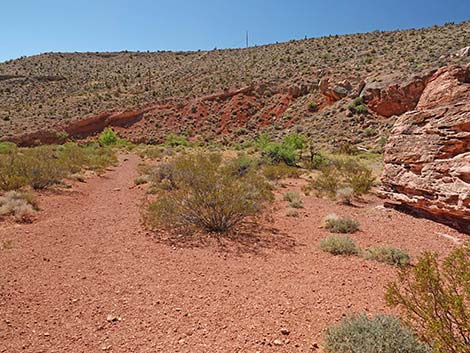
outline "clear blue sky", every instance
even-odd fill
[[[335,34],[424,27],[447,22],[459,22],[470,19],[470,0],[297,0],[279,1],[257,0],[204,0],[198,1],[164,0],[2,0],[0,11],[0,62],[16,57],[54,51],[179,50],[189,50],[221,48],[243,46],[245,31],[249,31],[252,44],[263,44],[297,39]]]

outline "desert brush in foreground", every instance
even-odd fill
[[[220,154],[215,153],[206,155],[200,154],[185,155],[176,157],[168,163],[157,167],[159,189],[157,199],[149,204],[146,216],[147,222],[153,226],[192,228],[196,228],[211,232],[225,232],[229,231],[242,222],[245,218],[259,214],[265,204],[273,198],[270,185],[262,175],[253,168],[246,170],[241,174],[237,163],[224,163]]]

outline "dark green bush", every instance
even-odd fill
[[[402,325],[398,319],[392,316],[384,315],[380,315],[370,318],[365,315],[361,315],[344,319],[337,325],[329,328],[325,331],[324,341],[325,351],[328,353],[431,353],[430,348],[420,342],[412,331],[406,327]]]

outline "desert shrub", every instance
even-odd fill
[[[331,235],[320,241],[320,249],[326,252],[328,252],[334,255],[355,255],[359,253],[359,248],[351,238],[347,236]]]
[[[254,168],[259,167],[259,161],[252,157],[246,154],[242,153],[235,158],[227,162],[226,168],[229,173],[233,173],[234,175],[243,176],[250,172]]]
[[[296,164],[298,157],[295,149],[293,146],[279,143],[273,143],[268,144],[263,150],[263,154],[270,162],[274,164],[279,163],[285,163],[286,165],[293,166]]]
[[[268,134],[262,134],[257,137],[256,142],[255,142],[257,147],[262,151],[267,147],[270,142],[270,138]]]
[[[108,146],[116,144],[118,141],[118,137],[115,131],[110,128],[105,128],[101,133],[98,139],[99,143],[103,146]]]
[[[370,190],[374,183],[375,179],[372,175],[372,171],[364,167],[353,171],[347,174],[346,179],[347,182],[351,187],[355,195],[361,195],[365,194]]]
[[[299,212],[293,209],[288,209],[286,213],[286,216],[291,217],[299,217]]]
[[[354,197],[354,192],[353,188],[349,187],[344,187],[336,191],[336,197],[339,201],[340,202],[345,205],[352,205],[353,195]]]
[[[334,214],[330,214],[325,218],[324,223],[325,228],[334,233],[353,233],[359,230],[359,224],[357,221],[347,218],[341,218]]]
[[[163,156],[163,152],[164,148],[160,146],[150,145],[146,145],[142,146],[138,146],[137,150],[137,154],[142,158],[146,157],[148,158],[155,159],[160,158]]]
[[[375,178],[372,174],[372,171],[361,163],[351,157],[337,157],[331,159],[326,167],[321,168],[321,173],[313,183],[314,188],[321,193],[333,198],[342,195],[338,195],[338,190],[346,188],[352,189],[354,195],[362,195],[368,192],[374,184]]]
[[[258,140],[258,144],[261,148],[263,156],[267,158],[270,162],[274,164],[279,163],[284,163],[291,166],[295,166],[299,158],[298,153],[299,150],[302,150],[305,144],[305,136],[298,134],[292,134],[285,137],[282,143],[270,142],[264,136],[262,141],[261,136]]]
[[[369,319],[366,315],[360,315],[344,319],[337,325],[327,328],[324,338],[325,351],[329,353],[413,353],[430,353],[430,349],[418,340],[414,333],[408,328],[402,325],[398,319],[392,316],[384,315],[378,315]]]
[[[368,109],[366,105],[364,104],[363,99],[362,97],[356,97],[348,107],[351,112],[359,114],[363,114],[368,112]]]
[[[165,139],[165,145],[172,147],[184,146],[183,147],[189,146],[189,143],[186,137],[181,135],[172,134],[168,134]]]
[[[28,193],[22,193],[15,191],[9,191],[0,197],[0,216],[12,215],[19,221],[23,221],[28,220],[31,215],[37,210],[37,204],[35,200],[33,195]]]
[[[397,281],[390,284],[387,289],[385,298],[389,305],[400,308],[407,323],[415,327],[422,339],[433,347],[435,352],[454,353],[468,353],[470,344],[470,243],[454,249],[444,260],[440,267],[436,253],[425,252],[418,260],[416,266],[403,268],[399,273]]]
[[[306,140],[305,136],[298,134],[294,133],[286,136],[283,141],[283,145],[287,146],[291,146],[294,150],[301,150],[304,148]]]
[[[15,190],[28,185],[36,189],[40,189],[45,188],[59,182],[68,175],[76,173],[83,168],[88,168],[98,170],[102,169],[116,161],[114,153],[109,149],[100,147],[97,143],[85,146],[79,146],[73,143],[68,143],[62,146],[42,146],[31,148],[26,148],[16,149],[6,154],[0,154],[0,190]]]
[[[232,229],[247,217],[255,215],[259,213],[267,201],[272,200],[272,193],[266,180],[254,170],[249,172],[242,176],[227,172],[226,164],[224,165],[220,154],[211,154],[207,155],[197,154],[176,157],[168,165],[174,186],[165,190],[160,191],[157,199],[149,205],[146,219],[151,226],[159,226],[191,228],[198,228],[213,232],[225,232]]]
[[[343,142],[345,143],[341,143],[338,148],[337,151],[339,154],[351,155],[355,155],[359,153],[359,151],[356,146],[349,142]]]
[[[318,103],[314,101],[308,103],[308,110],[312,112],[316,112],[318,109]]]
[[[331,197],[335,196],[337,191],[340,186],[341,179],[341,175],[337,169],[330,167],[321,169],[321,174],[317,177],[313,183],[314,188],[321,193],[324,193]]]
[[[303,208],[303,203],[299,193],[297,192],[286,192],[283,196],[284,201],[288,201],[289,202],[289,206],[293,208]]]
[[[15,151],[17,148],[16,144],[9,142],[0,142],[0,154],[7,154]]]
[[[289,166],[283,163],[272,165],[268,164],[263,166],[262,171],[265,177],[270,180],[277,180],[285,178],[297,178],[302,174],[301,170],[295,167]]]
[[[410,262],[410,257],[407,253],[402,250],[391,247],[373,247],[375,248],[370,248],[365,251],[365,257],[368,259],[372,259],[376,261],[383,262],[391,265],[400,266],[407,266]]]
[[[321,154],[319,153],[315,153],[309,157],[311,158],[303,163],[306,169],[312,169],[319,170],[328,166],[328,159]]]

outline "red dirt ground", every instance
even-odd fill
[[[463,235],[445,226],[381,208],[378,200],[353,208],[311,196],[304,198],[305,208],[300,210],[300,218],[285,217],[287,203],[282,201],[282,193],[288,190],[298,190],[301,182],[292,180],[278,194],[272,223],[267,223],[259,233],[228,239],[203,238],[183,242],[147,232],[141,227],[139,207],[145,194],[144,188],[133,188],[139,158],[130,154],[120,166],[100,177],[94,177],[85,184],[75,185],[71,192],[45,194],[39,199],[42,210],[34,224],[0,223],[0,244],[10,244],[0,251],[0,352],[210,352],[312,352],[321,344],[321,331],[346,315],[360,312],[387,313],[383,300],[384,286],[396,276],[394,267],[355,257],[336,257],[319,251],[317,243],[329,233],[319,227],[324,216],[332,212],[353,217],[361,223],[361,231],[352,236],[362,246],[386,244],[406,249],[414,256],[425,250],[433,250],[445,254],[456,244],[447,236],[464,239]],[[282,328],[290,330],[288,335],[281,333]]]

